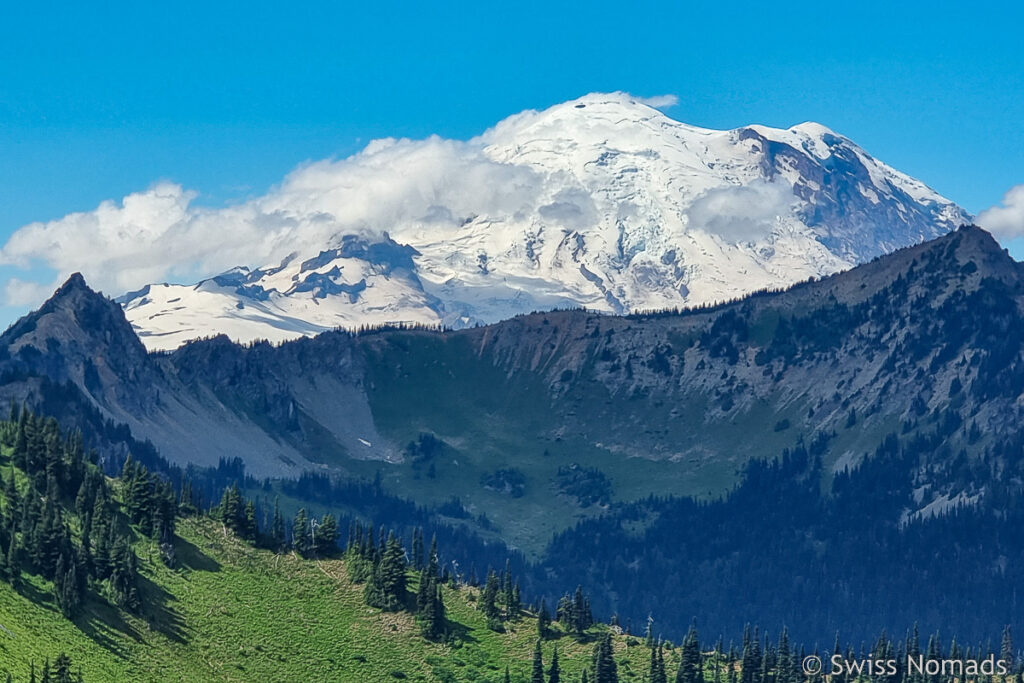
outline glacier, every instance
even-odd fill
[[[300,210],[331,228],[318,244],[293,244],[291,253],[274,264],[246,264],[194,284],[152,284],[116,299],[149,350],[171,350],[191,339],[223,334],[238,342],[282,341],[331,329],[400,324],[439,325],[456,328],[494,322],[538,309],[581,307],[618,314],[708,304],[837,272],[896,249],[937,237],[971,221],[967,212],[920,182],[880,162],[850,140],[820,124],[807,122],[783,130],[754,124],[728,131],[688,126],[624,93],[591,94],[550,108],[513,115],[457,149],[459,154],[484,167],[470,175],[400,153],[403,141],[376,140],[359,154],[361,163],[384,165],[401,178],[404,164],[427,164],[427,182],[417,197],[426,210],[375,211],[374,225],[339,220],[352,205],[381,195],[380,188],[363,188],[315,168],[298,194],[316,199],[302,209],[280,198],[269,215],[292,221]],[[457,202],[436,188],[443,182],[462,186]]]

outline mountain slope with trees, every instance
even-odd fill
[[[693,615],[704,615],[713,631],[734,632],[747,620],[809,640],[842,626],[865,638],[919,617],[923,626],[978,640],[996,623],[1018,625],[1012,592],[1022,547],[1012,531],[1020,513],[1024,376],[1024,281],[1021,268],[981,229],[966,227],[939,239],[891,254],[843,274],[705,309],[616,317],[575,310],[533,314],[488,327],[464,330],[382,329],[242,347],[218,338],[190,344],[171,354],[146,354],[117,307],[74,277],[38,312],[19,321],[0,338],[0,397],[45,410],[66,426],[77,426],[109,475],[119,470],[125,454],[178,482],[190,461],[210,466],[207,479],[195,479],[208,501],[236,480],[248,496],[278,494],[292,513],[315,502],[326,511],[377,520],[409,536],[411,523],[448,529],[450,556],[482,573],[510,557],[525,593],[553,601],[579,584],[588,586],[596,616],[636,624],[654,612],[668,634],[681,637]]]

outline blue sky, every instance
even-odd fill
[[[920,179],[974,213],[996,203],[1010,187],[1024,182],[1024,57],[1019,32],[1024,14],[1018,3],[848,3],[848,7],[815,3],[480,3],[309,3],[300,8],[257,1],[212,7],[205,3],[108,3],[102,8],[69,3],[8,4],[0,25],[0,243],[23,224],[87,210],[167,178],[199,193],[199,203],[220,205],[260,194],[301,161],[351,154],[372,138],[389,136],[469,138],[515,111],[546,106],[593,91],[625,90],[638,95],[676,94],[681,102],[668,113],[688,123],[723,129],[754,122],[783,127],[816,119],[856,141],[877,157]]]

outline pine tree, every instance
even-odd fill
[[[54,661],[54,675],[55,683],[73,683],[71,667],[71,658],[62,651]]]
[[[538,637],[543,640],[547,638],[551,620],[547,608],[545,600],[542,597],[538,611],[537,621]]]
[[[292,545],[296,552],[301,555],[306,555],[309,549],[308,528],[309,524],[306,509],[302,507],[296,514],[292,526]]]
[[[651,647],[651,655],[649,671],[649,679],[650,683],[667,683],[667,676],[664,663],[663,654],[663,649],[660,642]]]
[[[594,683],[618,683],[617,665],[614,659],[611,637],[610,633],[606,633],[598,642],[595,646],[593,659],[594,679]]]
[[[432,538],[431,544],[427,560],[427,572],[429,576],[436,580],[440,580],[440,569],[439,558],[437,548],[437,539],[435,534]]]
[[[63,615],[68,618],[72,618],[77,612],[81,602],[81,596],[76,567],[73,559],[67,560],[65,555],[61,554],[58,560],[54,580],[55,599]]]
[[[676,683],[702,683],[701,664],[701,654],[698,635],[695,623],[692,623],[681,647],[681,659],[676,678]]]
[[[513,585],[512,592],[512,597],[509,608],[509,619],[518,620],[520,615],[522,605],[521,604],[521,589],[518,581]]]
[[[749,626],[744,629],[744,641],[740,673],[740,683],[755,683],[761,666],[761,657],[759,639],[756,629],[752,638]]]
[[[561,676],[557,644],[556,644],[553,650],[551,664],[548,673],[548,683],[561,683]]]
[[[249,500],[245,505],[243,514],[244,522],[242,526],[242,534],[243,538],[251,542],[256,542],[258,531],[258,524],[256,516],[256,509],[253,501]]]
[[[333,514],[327,513],[314,531],[314,553],[318,556],[326,556],[332,554],[337,549],[338,527],[336,519]]]
[[[285,532],[284,519],[279,506],[279,497],[275,497],[274,510],[270,533],[271,544],[275,552],[279,552],[284,547],[285,539]]]
[[[405,553],[400,543],[393,534],[389,534],[379,561],[374,568],[373,575],[364,592],[364,596],[368,604],[385,610],[394,611],[400,609],[404,605],[406,589],[406,575]]]
[[[13,467],[5,481],[4,491],[7,513],[10,519],[10,524],[14,525],[17,521],[17,516],[15,513],[19,508],[20,500],[14,476]]]
[[[412,566],[415,571],[422,571],[424,564],[424,551],[423,534],[422,529],[417,527],[413,532],[412,551]]]
[[[481,594],[480,607],[484,614],[489,619],[500,619],[500,611],[496,603],[498,595],[498,579],[492,569],[488,574],[484,589]]]
[[[541,642],[538,638],[536,642],[533,654],[532,670],[531,679],[531,683],[545,683],[544,679],[544,675],[541,646]]]
[[[16,535],[12,532],[9,539],[8,547],[6,553],[6,562],[8,581],[13,586],[17,586],[20,580],[21,570],[20,555],[20,551]]]
[[[1013,646],[1011,630],[1010,626],[1006,625],[1003,630],[1001,642],[1000,657],[1005,662],[1008,669],[1012,671],[1015,667],[1015,652]]]
[[[780,633],[777,651],[777,670],[775,678],[776,683],[794,683],[791,678],[794,670],[792,655],[790,648],[787,629],[784,625]]]

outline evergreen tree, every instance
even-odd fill
[[[258,531],[258,525],[254,501],[250,500],[245,505],[243,515],[244,519],[241,530],[243,538],[251,542],[256,542]]]
[[[437,539],[435,534],[432,538],[431,544],[427,560],[427,571],[428,575],[436,580],[440,578],[440,570],[439,557],[437,549]]]
[[[54,677],[55,683],[73,683],[71,667],[71,658],[62,651],[54,661]]]
[[[412,566],[415,571],[421,571],[424,567],[424,551],[423,534],[422,529],[417,527],[413,532],[412,551]]]
[[[78,580],[75,562],[66,560],[63,554],[58,559],[54,582],[55,599],[63,615],[68,618],[72,618],[77,612],[81,602],[80,586]]]
[[[538,638],[536,642],[533,654],[532,670],[531,679],[531,683],[545,683],[541,647],[541,642]]]
[[[318,556],[325,556],[333,554],[337,547],[338,529],[338,525],[336,519],[333,514],[327,513],[323,518],[321,522],[316,528],[313,535],[314,553]]]
[[[219,505],[216,511],[216,517],[229,529],[243,537],[247,537],[246,528],[246,515],[243,500],[237,484],[233,484],[231,487],[225,488]]]
[[[270,534],[271,545],[275,552],[279,552],[284,547],[285,541],[285,528],[284,519],[279,506],[279,497],[275,497],[274,510],[273,517],[271,525]]]
[[[292,546],[297,553],[304,556],[308,553],[310,544],[308,536],[308,529],[309,525],[306,509],[302,507],[296,514],[292,526]]]
[[[20,580],[21,571],[20,556],[20,551],[16,535],[13,532],[9,534],[9,541],[5,559],[7,577],[12,586],[17,586]]]
[[[676,683],[702,683],[701,664],[701,652],[695,622],[690,628],[682,644],[680,665],[676,677]]]
[[[538,611],[537,621],[538,637],[543,640],[547,638],[551,620],[546,606],[546,602],[542,597]]]
[[[667,677],[663,655],[663,648],[661,643],[657,643],[651,649],[651,655],[649,671],[649,683],[667,683]]]
[[[5,481],[4,488],[4,494],[6,505],[7,514],[9,515],[9,524],[16,524],[17,518],[15,511],[19,510],[20,499],[15,480],[13,467]]]
[[[394,534],[389,534],[386,541],[384,550],[378,563],[374,568],[373,575],[364,592],[365,598],[368,604],[385,610],[394,611],[400,609],[404,605],[406,589],[406,567],[404,550]]]
[[[1005,661],[1008,669],[1015,670],[1015,653],[1012,640],[1010,625],[1005,625],[1002,635],[1000,654],[1000,658]]]
[[[500,619],[500,610],[496,603],[498,595],[499,585],[497,577],[493,570],[488,573],[484,588],[481,594],[480,607],[486,617],[490,620],[495,620]]]
[[[794,670],[794,665],[790,648],[787,629],[785,626],[781,629],[777,651],[777,670],[775,678],[776,683],[795,683],[792,677]]]
[[[740,683],[756,683],[759,676],[762,661],[759,640],[756,629],[752,638],[748,625],[744,632],[744,641],[740,671]]]
[[[548,683],[561,683],[561,676],[557,644],[556,644],[553,650],[551,664],[548,673]]]
[[[611,636],[610,633],[605,633],[595,646],[593,658],[594,683],[618,683],[617,665],[614,659]]]

